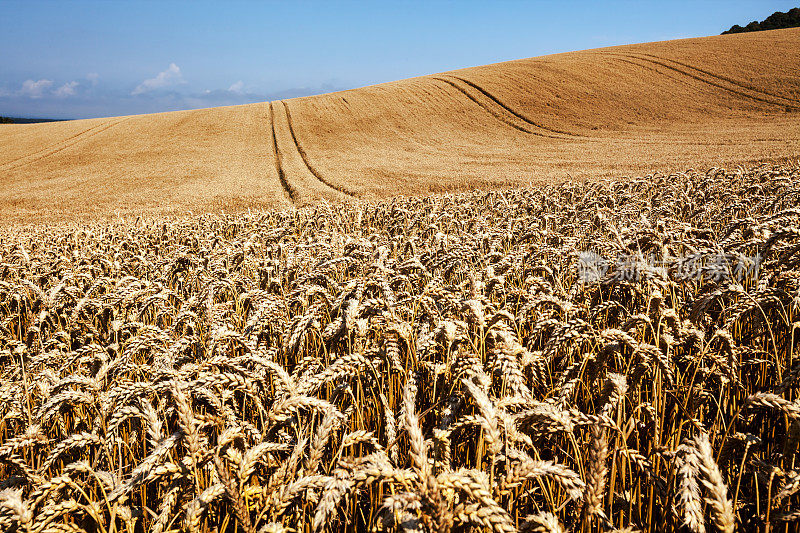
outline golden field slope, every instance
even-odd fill
[[[354,197],[374,198],[397,194],[415,194],[480,187],[495,187],[563,179],[664,171],[794,157],[800,154],[800,29],[791,29],[604,48],[495,64],[312,97],[234,107],[45,124],[2,126],[0,139],[0,220],[38,221],[83,216],[277,207]]]

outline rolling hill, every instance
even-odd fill
[[[0,220],[28,222],[135,214],[158,214],[304,205],[316,202],[443,192],[471,188],[490,188],[569,179],[584,179],[737,164],[800,157],[800,28],[631,45],[552,55],[465,69],[318,96],[240,106],[167,113],[40,124],[3,125],[0,129]]]

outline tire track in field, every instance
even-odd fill
[[[762,96],[749,94],[738,88],[733,88],[726,86],[721,82],[707,79],[699,75],[668,64],[659,60],[646,57],[641,57],[631,54],[627,54],[608,52],[604,53],[608,55],[627,58],[642,67],[647,66],[637,62],[640,61],[650,65],[655,65],[680,74],[684,76],[729,92],[748,99],[771,105],[780,106],[787,106],[787,104],[773,101]],[[800,109],[797,105],[790,105],[789,107]]]
[[[486,97],[505,110],[522,121],[534,127],[554,133],[573,137],[581,137],[580,135],[542,125],[526,117],[504,103],[488,91],[474,82],[458,76],[452,75],[448,75],[448,77],[458,80],[478,91]]]
[[[28,158],[51,149],[87,133],[93,130],[100,128],[109,122],[105,121],[97,125],[89,128],[88,128],[66,138],[46,146],[32,153],[22,155],[0,164],[0,168],[10,165],[22,159]]]
[[[676,80],[677,82],[686,83],[687,81],[684,76],[677,76],[663,71],[654,66],[642,64],[627,58],[614,56],[611,61],[616,61],[624,63],[642,69],[648,70],[670,79]]]
[[[107,121],[78,133],[56,143],[50,145],[35,152],[21,156],[0,165],[0,170],[9,171],[31,164],[51,156],[66,149],[76,145],[89,138],[105,131],[129,119],[129,116],[113,122]]]
[[[466,89],[453,81],[449,79],[441,77],[432,77],[431,79],[443,82],[454,88],[480,107],[482,109],[494,117],[501,122],[519,131],[541,137],[563,140],[566,137],[553,134],[545,133],[527,128],[515,123],[514,120],[509,118],[506,113],[494,110],[490,106],[483,103]]]
[[[299,196],[297,192],[287,179],[283,169],[281,155],[278,146],[276,132],[274,106],[271,101],[269,105],[270,113],[271,133],[272,143],[275,155],[275,167],[282,187],[293,205],[297,204],[299,200]]]
[[[589,136],[573,134],[569,134],[562,136],[550,135],[522,128],[510,122],[488,109],[482,105],[468,94],[461,91],[473,101],[479,105],[486,111],[506,124],[526,133],[554,139],[574,141],[579,141],[589,143],[606,143],[619,144],[656,145],[660,146],[665,143],[661,140],[649,140],[636,137],[630,138],[625,138],[594,136]],[[451,96],[452,92],[439,86],[434,85],[442,90],[444,94]],[[451,86],[455,86],[444,79],[433,77],[429,79],[446,82]],[[631,64],[644,68],[653,68],[631,62]],[[620,61],[629,62],[620,58],[614,58]],[[681,80],[676,77],[675,80]],[[685,144],[692,144],[690,142]]]
[[[754,92],[769,97],[786,101],[792,104],[800,104],[800,100],[793,98],[772,93],[757,88],[740,82],[732,78],[716,74],[684,62],[673,59],[646,53],[638,52],[635,55],[646,56],[658,60],[670,62],[701,73],[709,77],[738,87],[742,89]]]
[[[356,193],[350,191],[344,187],[335,184],[327,180],[311,163],[305,150],[302,146],[297,137],[294,129],[290,111],[288,106],[285,101],[280,101],[284,108],[286,116],[288,128],[292,141],[305,166],[311,175],[325,186],[349,197],[354,198],[358,196]]]

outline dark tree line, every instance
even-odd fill
[[[59,119],[37,118],[31,118],[9,117],[0,116],[0,124],[28,124],[48,122],[53,122],[66,120],[68,119]]]
[[[722,34],[727,34],[749,32],[796,27],[800,27],[800,8],[792,8],[787,13],[777,11],[761,22],[755,21],[748,24],[744,27],[737,25],[732,26],[729,30],[723,32]]]

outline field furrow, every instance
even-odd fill
[[[297,190],[289,182],[283,168],[281,152],[277,140],[275,113],[274,108],[274,104],[270,102],[269,106],[270,114],[271,138],[274,155],[275,169],[282,187],[293,204],[297,204],[300,200],[300,196]]]
[[[548,131],[555,134],[559,134],[571,137],[581,137],[581,136],[570,132],[542,125],[542,124],[535,122],[512,109],[512,108],[505,104],[496,97],[476,83],[465,78],[453,75],[449,75],[448,77],[456,80],[476,90],[511,115],[531,126],[539,129]]]
[[[318,171],[310,161],[306,152],[297,137],[292,121],[290,109],[286,102],[281,101],[286,117],[288,129],[293,143],[297,152],[301,158],[308,172],[323,185],[344,195],[350,197],[355,197],[359,195],[348,190],[347,188],[329,181]]]
[[[478,91],[471,91],[468,89],[469,85],[444,77],[433,77],[432,79],[445,83],[450,86],[473,102],[483,110],[501,122],[519,131],[541,137],[557,139],[562,139],[562,136],[554,134],[548,130],[544,130],[533,126],[526,121],[520,120],[515,114],[508,112],[507,109],[490,98],[485,97],[481,98],[482,93]]]
[[[107,130],[127,120],[126,118],[115,120],[111,120],[63,140],[53,144],[36,152],[23,156],[17,158],[0,165],[0,170],[10,171],[33,163],[40,160],[54,155]]]
[[[773,98],[787,104],[792,105],[800,104],[800,100],[796,98],[791,98],[760,89],[750,84],[746,84],[742,82],[726,76],[715,74],[706,70],[679,60],[672,59],[667,57],[659,56],[651,54],[641,53],[636,55],[649,57],[658,60],[664,61],[678,65],[707,76],[711,79],[730,84],[745,90],[760,94],[766,97]]]
[[[305,152],[301,152],[290,118],[287,107],[283,101],[270,102],[273,131],[273,144],[276,155],[276,164],[280,180],[287,192],[291,191],[290,197],[295,205],[299,206],[312,204],[318,200],[339,201],[352,198],[352,196],[334,187],[324,179],[319,179],[323,176],[319,171],[310,167],[308,157]]]
[[[732,87],[727,82],[723,82],[688,70],[671,65],[664,61],[650,57],[642,56],[631,54],[621,54],[625,57],[637,64],[643,64],[641,62],[666,69],[706,84],[723,90],[750,100],[776,106],[788,107],[793,109],[800,110],[800,105],[795,103],[790,105],[780,102],[775,101],[774,97],[769,97],[762,93],[753,94],[747,90],[737,87]]]

